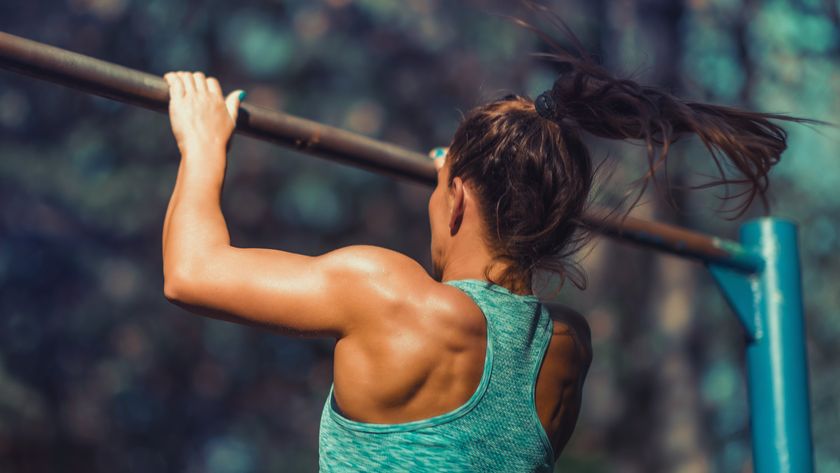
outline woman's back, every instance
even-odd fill
[[[399,307],[390,308],[395,312],[377,340],[341,340],[336,348],[335,383],[322,412],[320,450],[322,471],[366,471],[374,469],[448,471],[551,471],[555,455],[570,437],[580,405],[580,392],[592,352],[588,350],[588,329],[581,332],[579,323],[569,322],[572,312],[566,311],[553,317],[534,295],[517,295],[500,286],[476,279],[433,282],[422,301],[408,300]]]

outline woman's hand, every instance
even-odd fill
[[[219,82],[213,77],[207,77],[201,72],[181,72],[169,72],[163,76],[170,88],[169,112],[172,129],[182,156],[199,149],[213,148],[220,149],[226,148],[235,127],[240,101],[244,96],[244,91],[238,90],[231,93],[224,99]]]
[[[433,160],[436,170],[440,170],[444,166],[445,158],[448,153],[449,147],[436,147],[431,150],[427,155]]]

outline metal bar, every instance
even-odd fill
[[[629,217],[624,218],[606,217],[607,211],[594,209],[582,218],[587,226],[604,235],[630,242],[656,250],[729,268],[740,272],[753,273],[761,270],[763,262],[760,256],[745,248],[739,243],[689,230],[681,227]]]
[[[436,174],[432,163],[425,155],[350,132],[243,102],[237,124],[237,132],[296,148],[303,152],[431,186],[436,184]],[[168,88],[163,78],[34,41],[0,32],[0,67],[23,74],[72,87],[90,93],[162,112],[168,109]],[[584,216],[585,223],[602,234],[688,258],[696,259],[747,272],[760,271],[761,260],[736,242],[721,239],[674,226],[627,217],[623,219],[605,216],[607,212],[595,210]]]
[[[748,382],[751,427],[753,443],[753,460],[756,473],[813,473],[812,443],[810,421],[808,370],[801,282],[796,225],[792,222],[773,218],[763,218],[746,222],[740,229],[742,245],[754,249],[766,261],[763,270],[755,274],[745,274],[710,265],[711,272],[733,310],[742,322],[746,332],[746,366]]]
[[[429,185],[434,185],[437,176],[425,155],[340,129],[243,102],[237,124],[237,132],[296,148],[302,151],[374,171],[417,181]],[[169,104],[168,86],[161,76],[157,76],[5,33],[0,31],[0,67],[23,74],[75,88],[93,94],[166,113]]]
[[[756,338],[748,343],[746,355],[755,469],[759,473],[813,473],[812,443],[810,421],[808,370],[805,340],[805,327],[796,224],[792,222],[778,219],[765,218],[748,222],[741,227],[741,242],[746,246],[756,248],[765,260],[766,267],[757,278],[758,284],[754,286],[754,310],[759,323]]]

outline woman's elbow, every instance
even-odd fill
[[[177,300],[178,294],[177,290],[173,282],[171,282],[171,278],[165,278],[164,282],[163,291],[165,297],[168,301],[173,302]]]
[[[189,288],[192,283],[188,274],[184,271],[172,271],[164,273],[164,285],[163,289],[164,295],[169,302],[186,302],[189,296],[190,290]]]

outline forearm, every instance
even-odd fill
[[[181,191],[181,184],[182,180],[178,178],[180,175],[184,166],[183,159],[179,163],[178,171],[176,174],[176,179],[172,194],[169,201],[167,208],[163,225],[162,240],[162,248],[164,259],[166,255],[167,240],[169,225],[175,204]]]
[[[162,243],[164,276],[173,275],[177,271],[191,268],[205,255],[215,248],[230,246],[230,237],[220,204],[226,161],[224,148],[216,147],[211,148],[201,147],[184,153],[179,168],[173,192],[169,203],[164,221]]]

